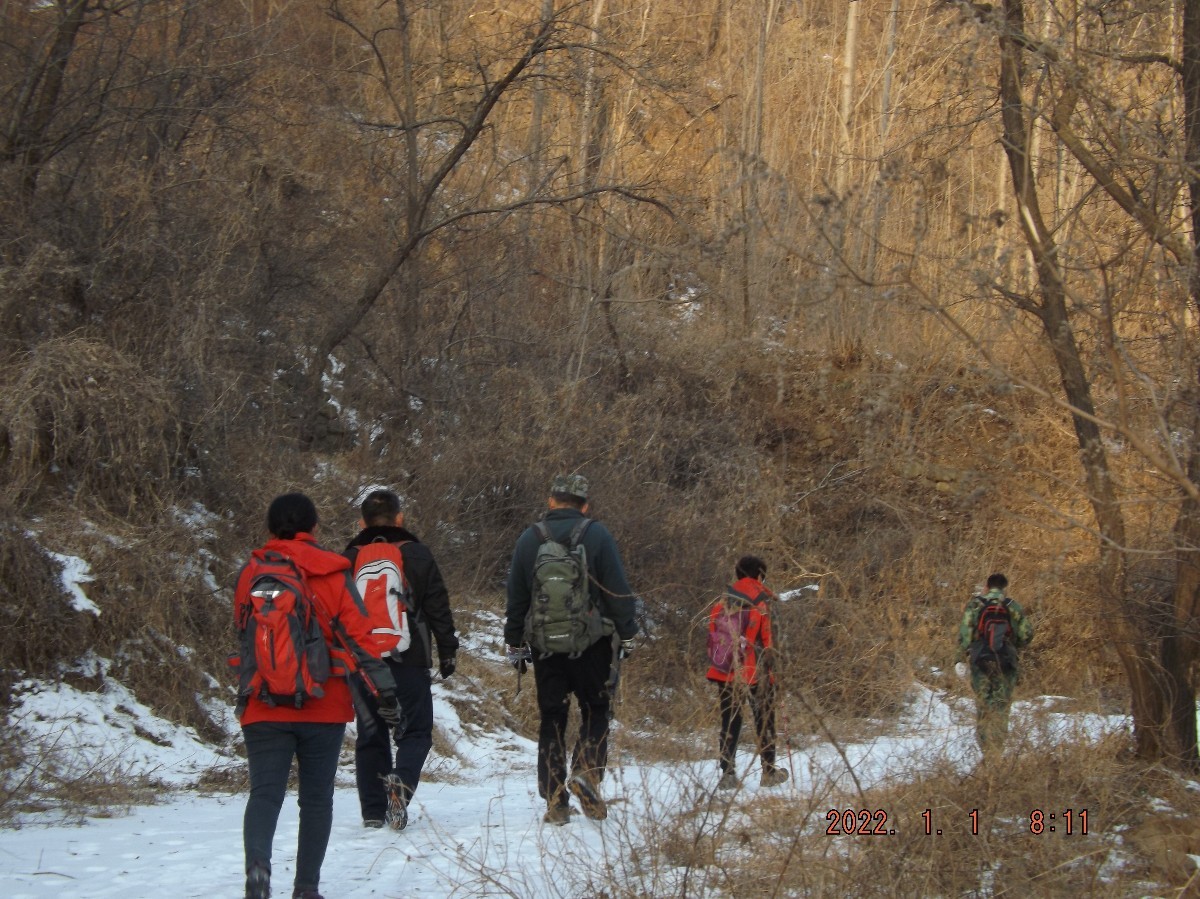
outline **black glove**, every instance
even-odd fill
[[[381,691],[378,698],[379,715],[390,727],[402,732],[406,725],[406,719],[402,708],[393,691]]]
[[[450,677],[456,671],[456,657],[453,653],[445,656],[440,657],[439,669],[442,679]]]
[[[623,660],[628,658],[634,652],[634,643],[632,638],[628,639],[622,640],[618,651],[619,658]]]
[[[519,671],[524,671],[528,663],[532,658],[530,648],[524,645],[519,647],[510,645],[506,647],[506,658],[509,664]]]

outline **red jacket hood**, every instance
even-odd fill
[[[340,554],[327,550],[319,546],[312,535],[308,533],[300,533],[293,540],[271,539],[260,549],[253,552],[256,557],[267,551],[279,552],[289,558],[308,575],[321,576],[335,573],[350,568],[350,561]]]

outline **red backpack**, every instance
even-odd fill
[[[230,663],[238,672],[238,708],[240,712],[252,696],[272,706],[285,705],[301,708],[307,699],[324,697],[323,685],[331,674],[331,653],[321,627],[322,611],[304,575],[291,559],[277,552],[260,550],[253,553],[239,582],[248,584],[247,595],[236,597],[241,604],[240,635],[240,653],[230,657]]]
[[[998,598],[979,597],[983,606],[979,614],[970,654],[972,664],[981,669],[988,670],[1012,671],[1015,666],[1014,654],[1010,638],[1013,633],[1012,618],[1007,597]]]
[[[388,542],[382,536],[360,547],[354,561],[354,573],[356,585],[365,605],[377,654],[381,657],[398,658],[411,644],[411,633],[409,620],[411,608],[411,592],[403,573],[403,559],[399,548],[402,544]]]

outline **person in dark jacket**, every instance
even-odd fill
[[[633,651],[638,600],[629,586],[614,536],[601,522],[590,520],[581,542],[586,551],[591,603],[611,625],[611,630],[578,654],[533,652],[532,657],[540,717],[537,764],[538,791],[548,805],[544,821],[558,825],[569,823],[569,790],[576,795],[586,816],[598,820],[607,817],[607,808],[599,790],[606,768],[610,704],[610,676],[615,660],[612,633],[621,641],[616,650],[621,660]],[[508,662],[519,669],[531,655],[526,642],[526,624],[533,599],[535,560],[542,542],[535,525],[526,529],[516,541],[508,574],[505,634]],[[583,475],[573,474],[556,476],[551,485],[547,511],[542,520],[554,539],[565,544],[588,511],[589,483]],[[567,777],[565,733],[572,694],[580,707],[580,731],[571,758],[571,779]]]
[[[344,555],[354,564],[360,548],[380,539],[397,545],[403,562],[403,574],[411,592],[412,642],[397,658],[383,658],[396,684],[397,695],[405,712],[405,727],[392,733],[379,715],[377,706],[370,696],[359,696],[355,753],[357,785],[364,827],[382,827],[386,819],[396,830],[407,825],[407,805],[418,786],[423,766],[431,748],[434,722],[431,671],[433,660],[431,643],[436,643],[441,677],[445,680],[455,672],[458,641],[445,582],[429,547],[404,527],[404,514],[399,496],[390,490],[374,490],[361,502],[361,532],[347,545]]]
[[[350,688],[344,673],[329,677],[323,684],[324,696],[307,698],[299,708],[289,703],[274,704],[251,694],[238,709],[246,747],[250,786],[243,827],[247,899],[265,899],[269,896],[273,837],[286,791],[293,757],[298,769],[299,828],[293,897],[297,899],[321,899],[318,891],[321,869],[331,832],[335,778],[346,724],[353,716]],[[320,607],[318,617],[327,645],[351,654],[379,691],[378,700],[373,701],[384,719],[397,724],[403,719],[389,671],[371,652],[368,620],[345,557],[316,545],[317,511],[311,500],[300,492],[279,496],[268,507],[267,526],[272,538],[252,556],[260,559],[269,552],[288,557],[302,573]],[[251,614],[249,593],[253,583],[253,564],[248,562],[239,575],[235,591],[234,614],[239,633],[245,630]]]

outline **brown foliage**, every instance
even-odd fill
[[[162,382],[135,362],[101,341],[78,335],[47,340],[9,365],[0,397],[4,441],[2,461],[16,493],[25,500],[48,479],[67,484],[80,495],[96,494],[100,500],[130,511],[135,503],[156,497],[172,471],[176,437],[172,411]]]
[[[6,704],[13,680],[22,677],[55,676],[62,660],[75,658],[87,649],[96,624],[90,614],[72,609],[61,580],[59,564],[49,557],[37,539],[27,531],[23,519],[9,507],[0,511],[0,661],[0,705]]]

